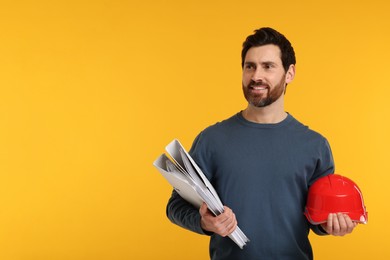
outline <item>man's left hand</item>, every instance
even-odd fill
[[[323,224],[321,224],[322,227],[328,234],[336,236],[343,236],[352,232],[353,230],[357,225],[357,223],[352,221],[348,215],[341,213],[330,213],[328,216],[327,222]]]

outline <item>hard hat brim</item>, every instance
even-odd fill
[[[327,222],[328,217],[329,213],[320,212],[316,212],[313,210],[306,208],[304,214],[309,222],[314,225],[317,225],[322,224]],[[363,224],[367,224],[368,220],[368,212],[340,212],[346,214],[350,217],[352,221]]]

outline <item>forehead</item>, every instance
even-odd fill
[[[281,63],[281,52],[279,47],[275,45],[271,44],[267,44],[269,45],[265,45],[256,47],[251,47],[247,52],[245,58],[245,62],[259,62],[270,61],[274,62]]]

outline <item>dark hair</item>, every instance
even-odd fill
[[[254,34],[248,36],[243,44],[243,48],[241,53],[242,63],[242,67],[244,66],[244,62],[246,54],[249,49],[253,47],[257,47],[269,44],[275,45],[279,47],[281,51],[281,59],[284,68],[286,72],[291,64],[296,64],[295,53],[293,47],[289,41],[284,35],[273,29],[268,27],[264,27],[254,31]]]

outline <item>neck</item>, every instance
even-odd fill
[[[247,120],[256,123],[269,124],[273,124],[278,123],[282,121],[287,117],[287,113],[283,111],[283,112],[275,114],[263,113],[265,112],[260,109],[256,108],[255,110],[248,107],[242,112],[243,117]]]
[[[277,104],[281,101],[277,99],[277,101],[270,105],[265,107],[256,107],[250,104],[248,106],[242,113],[243,117],[247,120],[255,123],[272,124],[278,123],[284,120],[287,116],[287,114],[284,110],[284,108],[283,104]]]

